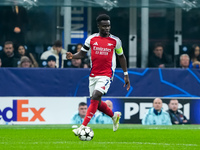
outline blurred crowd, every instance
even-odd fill
[[[28,68],[37,67],[56,68],[89,68],[90,66],[90,62],[88,56],[84,56],[86,57],[82,59],[68,60],[67,60],[66,56],[67,50],[63,49],[62,46],[62,41],[58,40],[54,42],[53,46],[49,48],[50,49],[44,52],[43,52],[39,58],[38,60],[34,53],[32,53],[28,51],[27,47],[23,45],[19,45],[17,46],[17,50],[15,50],[13,41],[6,41],[5,43],[2,51],[0,51],[0,67],[13,67]],[[73,53],[79,52],[83,44],[78,44],[73,46]]]
[[[6,41],[3,48],[0,52],[0,67],[18,67],[27,68],[36,67],[57,68],[90,68],[90,63],[89,56],[85,56],[85,58],[81,59],[77,59],[67,60],[66,55],[67,51],[69,51],[73,53],[73,54],[80,51],[83,45],[80,43],[71,46],[70,49],[66,50],[62,47],[62,43],[60,40],[56,40],[58,41],[55,41],[52,47],[50,47],[40,55],[38,60],[38,58],[35,54],[28,51],[27,46],[22,45],[18,45],[16,50],[14,47],[14,43],[11,41]],[[160,43],[156,43],[151,54],[150,53],[148,67],[153,68],[181,68],[185,69],[188,68],[192,68],[199,69],[200,67],[200,47],[196,44],[193,45],[186,51],[181,52],[180,54],[175,56],[171,56],[165,52],[164,46]]]
[[[194,68],[199,69],[200,67],[200,48],[197,44],[193,44],[190,49],[185,47],[185,50],[181,51],[182,52],[178,55],[174,56],[174,60],[173,58],[172,60],[173,56],[167,55],[164,49],[164,47],[162,43],[156,43],[154,47],[153,51],[150,56],[149,59],[149,67],[158,68]]]
[[[29,44],[34,42],[39,44],[44,44],[44,39],[49,37],[45,37],[43,32],[47,30],[49,34],[49,30],[46,24],[46,19],[36,20],[45,14],[39,16],[33,16],[29,20],[27,9],[21,6],[7,6],[0,9],[1,14],[0,19],[2,20],[0,24],[0,44],[4,46],[0,47],[0,67],[35,67],[58,68],[90,68],[89,55],[82,59],[70,60],[66,60],[66,52],[69,51],[73,53],[79,52],[81,48],[83,43],[79,43],[76,45],[71,44],[71,48],[69,45],[66,51],[64,48],[61,41],[55,41],[52,45],[41,50],[41,48],[36,48],[33,50],[30,45],[28,46],[24,45],[29,41]],[[161,43],[156,43],[152,49],[149,54],[148,63],[147,67],[156,68],[200,68],[200,48],[197,44],[191,45],[184,51],[179,51],[180,54],[174,56],[167,54],[169,50],[164,48],[166,47]],[[37,27],[42,23],[45,28],[41,29]],[[32,39],[33,41],[31,42],[27,39]],[[37,34],[37,38],[33,35]],[[34,27],[31,25],[35,25]]]

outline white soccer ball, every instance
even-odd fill
[[[85,127],[87,128],[82,129],[80,133],[79,138],[81,141],[88,141],[92,140],[94,136],[94,132],[93,131],[90,127]]]

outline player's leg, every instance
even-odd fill
[[[101,100],[98,108],[98,110],[99,110],[112,118],[113,122],[113,131],[116,131],[118,129],[119,125],[119,120],[121,117],[121,112],[116,112],[113,114],[112,110],[108,107],[106,103],[102,101]],[[108,93],[107,92],[110,86],[111,82],[110,78],[108,77],[103,77],[99,80],[98,81],[96,85],[96,89],[100,91],[101,91],[102,94]]]
[[[82,125],[87,126],[87,125],[93,116],[96,112],[98,108],[99,102],[101,101],[102,93],[100,91],[96,90],[94,90],[91,98],[90,105],[87,110],[87,112],[83,122]]]
[[[94,77],[89,77],[89,86],[91,101],[90,105],[87,110],[87,112],[82,125],[78,128],[73,130],[73,131],[76,136],[79,135],[80,131],[84,128],[85,128],[97,110],[99,103],[99,102],[101,99],[102,93],[98,91],[95,90],[95,87],[98,80],[98,78]]]
[[[86,115],[82,124],[79,128],[75,129],[73,129],[74,134],[77,136],[79,135],[81,130],[85,128],[92,118],[96,112],[99,104],[99,102],[101,99],[102,93],[96,90],[94,90],[91,98],[90,106],[88,107]]]
[[[100,91],[101,91],[102,94],[106,94],[110,86],[111,82],[110,78],[108,77],[102,77],[98,82],[96,86],[96,89]],[[108,107],[106,103],[102,101],[100,101],[99,105],[98,110],[111,117],[113,117],[114,114],[113,114],[112,110]]]

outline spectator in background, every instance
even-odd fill
[[[38,64],[35,58],[32,53],[29,53],[25,48],[23,45],[19,45],[21,46],[18,46],[18,49],[17,54],[20,59],[22,56],[26,56],[30,58],[28,59],[30,59],[32,64],[33,64],[33,67],[38,67]]]
[[[84,44],[78,43],[76,47],[76,52],[80,52],[81,49],[83,45]]]
[[[101,112],[97,114],[95,118],[96,124],[113,124],[113,122],[111,118],[102,112]],[[110,100],[106,100],[105,102],[110,109],[112,110],[113,108],[113,104]]]
[[[47,68],[56,68],[56,60],[55,56],[51,55],[47,58]]]
[[[2,65],[1,57],[0,60],[0,69]]]
[[[20,60],[20,63],[18,67],[23,68],[32,68],[32,64],[30,59],[26,56],[22,56]]]
[[[180,67],[184,69],[188,68],[189,66],[189,62],[190,60],[189,55],[185,54],[182,54],[180,57]]]
[[[19,59],[15,56],[14,51],[14,47],[13,42],[9,41],[5,42],[3,51],[0,52],[0,57],[2,61],[2,67],[17,67]]]
[[[172,125],[169,114],[165,111],[162,108],[162,100],[159,98],[155,98],[153,102],[153,107],[149,109],[142,120],[142,124],[145,125]]]
[[[13,41],[14,45],[19,44],[25,44],[25,34],[27,30],[27,26],[28,22],[27,12],[25,8],[22,6],[7,6],[5,7],[4,16],[5,30],[5,34],[6,40],[11,41]]]
[[[71,60],[72,66],[72,68],[83,68],[82,63],[82,59],[73,59]]]
[[[85,55],[83,59],[81,59],[82,63],[82,66],[81,64],[82,68],[89,68],[90,66],[90,62],[88,57],[86,54],[86,57]],[[83,45],[84,44],[78,43],[76,47],[77,48],[76,51],[79,52],[80,52]]]
[[[55,41],[55,42],[52,48],[48,51],[43,52],[40,59],[42,60],[46,60],[50,55],[52,55],[56,57],[56,67],[59,68],[63,68],[64,64],[64,60],[66,60],[66,55],[67,51],[62,48],[62,42],[59,40]]]
[[[153,53],[150,57],[149,60],[149,67],[160,68],[166,68],[173,67],[173,62],[171,56],[170,56],[165,53],[164,52],[164,46],[160,43],[156,43],[154,48]]]
[[[79,102],[78,111],[78,112],[73,115],[70,122],[72,124],[82,124],[83,121],[86,115],[87,109],[87,104],[85,102],[81,102],[80,104]],[[91,124],[95,124],[95,121],[93,116],[89,123]]]
[[[189,68],[200,68],[200,47],[198,45],[194,44],[191,49],[190,54],[190,61]]]
[[[188,124],[189,122],[185,116],[184,117],[183,113],[178,110],[178,100],[176,99],[171,99],[168,106],[169,106],[169,110],[167,112],[169,113],[171,120],[172,124]]]

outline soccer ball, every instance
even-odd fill
[[[90,127],[85,127],[87,128],[82,129],[80,133],[79,138],[81,141],[88,141],[92,140],[94,136],[94,132],[93,131]]]

